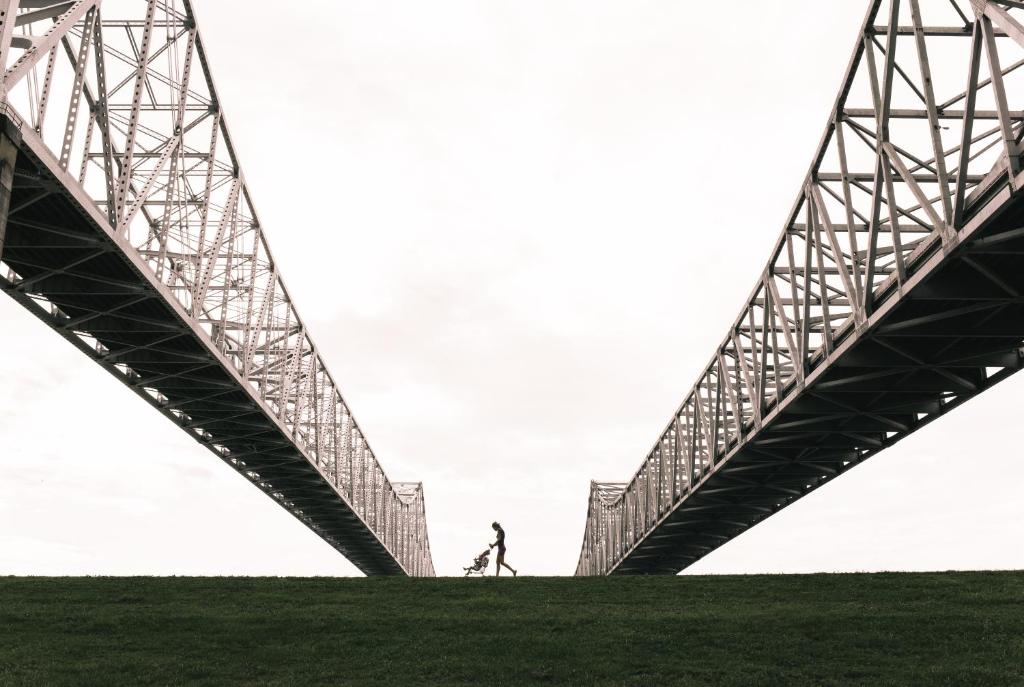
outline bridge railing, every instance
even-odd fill
[[[970,210],[1019,172],[1024,98],[1024,6],[1016,2],[977,0],[872,0],[823,135],[766,266],[745,304],[700,376],[630,480],[613,497],[593,485],[577,575],[607,574],[655,529],[656,525],[763,426],[780,402],[803,389],[806,377],[860,330],[869,316],[897,298],[904,283],[931,254],[951,250]],[[752,184],[764,162],[736,161]],[[752,127],[750,157],[757,158],[757,127]]]
[[[218,96],[193,8],[188,0],[20,0],[0,0],[0,64],[7,66],[3,81],[5,102],[20,115],[27,136],[38,136],[66,176],[62,183],[82,189],[107,218],[111,233],[126,240],[166,291],[182,305],[209,346],[222,354],[320,471],[407,571],[430,576],[433,572],[423,517],[422,489],[396,489],[385,474],[327,368],[282,279],[252,201]],[[245,456],[217,447],[240,471],[245,472]],[[304,173],[300,160],[282,173]]]

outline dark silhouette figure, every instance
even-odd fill
[[[495,576],[500,576],[500,572],[502,565],[512,572],[513,576],[517,576],[517,571],[505,562],[504,557],[506,552],[505,539],[505,533],[498,522],[492,522],[492,528],[497,534],[495,543],[489,544],[491,548],[498,547],[498,554],[496,560],[496,571]]]

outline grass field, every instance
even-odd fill
[[[280,684],[285,685],[751,685],[815,684],[1024,685],[1024,572],[580,579],[564,578],[438,579],[96,578],[0,578],[0,685]]]

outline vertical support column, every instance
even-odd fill
[[[0,133],[0,259],[3,258],[7,222],[13,183],[14,172],[20,140],[20,134],[9,120],[4,119],[2,129]]]
[[[1007,163],[1009,184],[1012,189],[1017,175],[1021,168],[1020,159],[1020,150],[1017,144],[1009,109],[1007,97],[991,19],[984,15],[979,17],[985,49],[988,59],[991,84],[995,102],[1004,151],[1004,157]]]
[[[154,23],[157,0],[148,0],[142,35],[138,53],[132,104],[127,124],[126,138],[115,195],[115,227],[120,227],[118,231],[125,232],[128,227],[121,227],[121,221],[128,204],[128,195],[131,188],[133,161],[135,151],[144,87],[146,83],[149,60],[149,49]],[[230,212],[230,206],[225,212]]]
[[[0,130],[0,260],[3,257],[7,220],[13,183],[13,175],[17,154],[17,144],[20,140],[20,135],[8,120],[4,119],[2,130]],[[19,0],[0,0],[0,71],[5,71],[19,5]],[[7,95],[2,77],[0,80],[0,98],[5,104]]]
[[[956,231],[962,228],[965,208],[965,197],[967,190],[966,181],[969,168],[974,118],[978,85],[980,63],[983,40],[983,32],[980,20],[973,24],[967,84],[965,94],[961,141],[958,161],[956,183],[954,197],[954,209],[953,226]]]
[[[0,71],[5,71],[10,50],[19,4],[19,0],[0,0]],[[3,78],[0,78],[0,98],[6,101],[6,88]]]

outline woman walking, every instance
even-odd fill
[[[496,533],[496,542],[489,545],[491,548],[498,547],[498,552],[496,562],[496,571],[495,576],[499,576],[502,565],[512,572],[513,576],[517,576],[517,571],[505,562],[504,558],[506,550],[505,541],[505,533],[501,526],[498,522],[492,522],[492,528]]]

